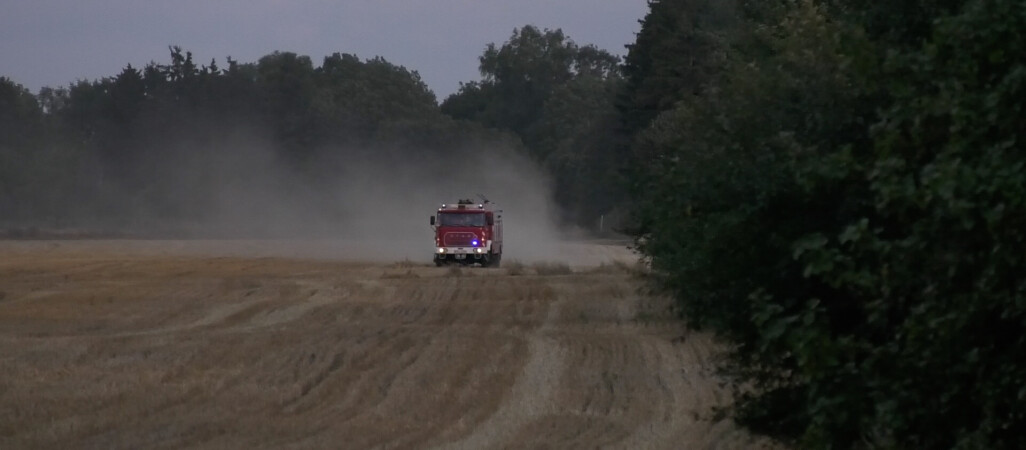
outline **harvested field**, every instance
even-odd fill
[[[530,262],[505,269],[446,269],[410,261],[385,262],[324,254],[301,258],[247,242],[248,251],[228,251],[240,243],[153,241],[0,241],[0,448],[751,448],[756,444],[728,421],[709,421],[709,407],[725,403],[726,396],[709,372],[714,347],[706,335],[685,332],[667,312],[665,301],[642,296],[616,249],[580,247],[576,252],[593,257],[570,262],[571,272],[536,269]],[[291,248],[278,241],[268,248]]]

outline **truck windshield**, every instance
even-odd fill
[[[483,213],[440,213],[438,220],[440,226],[473,227],[482,227],[486,225],[485,214]]]

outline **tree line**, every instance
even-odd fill
[[[4,212],[1,222],[56,227],[96,223],[111,224],[203,220],[208,200],[203,178],[217,177],[225,155],[257,142],[272,149],[273,165],[296,172],[290,184],[318,187],[317,181],[338,175],[367,157],[409,166],[455,164],[470,151],[499,152],[497,146],[530,156],[550,172],[564,223],[593,227],[598,217],[609,213],[624,190],[619,182],[593,182],[615,175],[610,142],[601,138],[614,130],[617,118],[611,99],[619,78],[619,58],[592,46],[579,46],[560,32],[525,26],[499,48],[492,43],[481,58],[482,81],[464,83],[459,91],[440,104],[417,73],[379,57],[363,61],[352,54],[332,54],[316,66],[308,56],[278,51],[247,64],[228,58],[225,67],[195,62],[190,52],[171,46],[169,63],[151,63],[142,68],[128,66],[115,76],[54,88],[44,87],[36,96],[7,78],[0,78],[0,207]],[[324,207],[330,210],[331,197],[323,196]],[[247,143],[240,140],[246,134],[255,136]]]
[[[332,54],[316,67],[308,56],[276,51],[251,64],[228,59],[226,66],[197,64],[189,52],[172,46],[169,63],[151,63],[141,69],[128,66],[115,76],[55,88],[45,87],[36,96],[7,78],[0,78],[0,209],[4,223],[59,227],[99,225],[117,227],[141,223],[202,221],[210,203],[212,178],[248,177],[258,180],[263,174],[238,168],[254,158],[269,158],[260,168],[282,168],[294,175],[274,188],[299,190],[317,186],[318,181],[338,176],[371,154],[379,160],[401,160],[409,164],[426,164],[460,156],[483,144],[513,140],[470,123],[459,123],[441,114],[434,95],[415,72],[380,58],[362,60],[351,54]],[[330,194],[311,192],[328,211],[333,207]]]
[[[633,229],[660,285],[672,292],[690,324],[715,331],[730,348],[723,370],[736,387],[735,418],[748,427],[805,448],[1026,448],[1026,364],[1026,278],[1026,234],[1026,114],[1026,2],[1007,0],[923,0],[912,2],[873,2],[862,0],[799,0],[779,2],[696,0],[654,0],[627,58],[620,110],[630,137],[631,197],[635,203]]]
[[[689,325],[713,331],[727,348],[721,374],[735,388],[734,419],[751,430],[805,448],[1026,448],[1026,402],[1026,283],[1020,275],[1026,263],[1026,175],[1023,152],[1026,130],[1026,2],[1009,0],[923,0],[891,3],[860,0],[790,0],[772,3],[731,0],[652,0],[625,58],[572,40],[560,31],[521,27],[505,43],[488,45],[479,60],[481,76],[439,103],[415,73],[382,60],[335,53],[316,68],[308,57],[277,52],[252,63],[196,65],[189,53],[172,47],[170,63],[127,68],[115,77],[32,94],[5,79],[0,80],[0,206],[8,218],[59,221],[96,213],[127,216],[150,204],[164,215],[188,214],[188,204],[204,201],[202,192],[168,195],[182,183],[155,183],[169,153],[209,162],[210,141],[234,125],[262,131],[275,145],[274,163],[295,167],[305,180],[329,176],[363,149],[392,156],[401,164],[426,163],[485,143],[506,142],[547,168],[567,222],[592,227],[598,217],[610,217],[635,238],[654,284],[673,296]],[[129,193],[119,197],[96,195],[107,190]]]

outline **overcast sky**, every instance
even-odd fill
[[[316,65],[333,52],[352,53],[364,59],[379,56],[417,72],[441,100],[457,89],[460,81],[478,80],[477,59],[488,42],[503,43],[516,27],[531,24],[543,28],[560,28],[578,44],[591,44],[623,56],[625,45],[632,42],[647,8],[647,0],[162,0],[0,0],[0,76],[7,76],[35,93],[43,86],[63,86],[80,79],[90,80],[115,75],[128,64],[139,68],[151,61],[168,63],[168,45],[177,45],[192,52],[197,63],[206,64],[214,57],[222,68],[227,55],[241,62],[253,62],[276,49],[310,56]]]

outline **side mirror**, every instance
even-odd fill
[[[494,217],[490,215],[486,216],[486,221],[487,225],[491,226],[494,225]]]
[[[430,225],[433,226],[435,225],[436,221],[436,217],[432,215],[431,217],[430,215]]]

